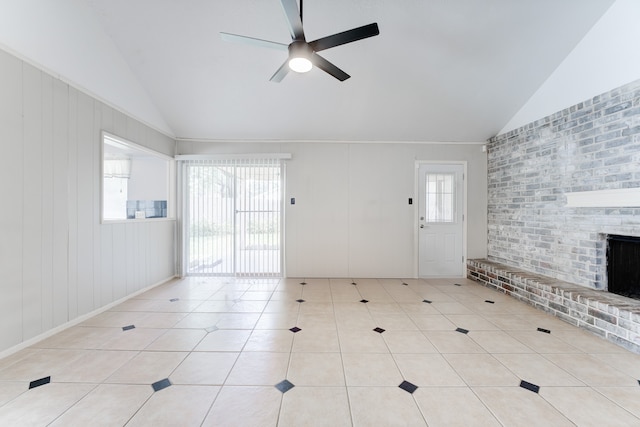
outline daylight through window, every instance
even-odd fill
[[[173,175],[173,159],[170,157],[109,134],[103,133],[102,194],[102,220],[120,220],[156,218],[164,218],[172,216],[170,201],[171,176]]]

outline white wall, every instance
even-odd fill
[[[539,89],[499,133],[504,133],[552,114],[640,78],[640,24],[640,0],[617,0],[569,55]]]
[[[111,40],[104,32],[94,13],[83,0],[0,0],[0,47],[21,57],[46,70],[55,70],[59,75],[52,74],[101,100],[109,100],[133,117],[167,134],[172,135],[172,131]]]
[[[136,157],[132,160],[131,169],[131,176],[128,187],[128,200],[168,200],[169,196],[168,180],[169,172],[169,163],[163,159],[147,157]]]
[[[100,225],[100,171],[101,129],[166,154],[173,154],[175,141],[151,129],[13,56],[0,50],[0,146],[4,162],[0,170],[0,269],[2,276],[0,283],[0,352],[37,336],[143,288],[174,276],[174,221]]]
[[[296,205],[286,204],[285,216],[286,252],[285,262],[287,275],[293,277],[414,277],[417,257],[415,253],[415,238],[417,227],[415,220],[416,203],[408,206],[408,198],[412,197],[417,202],[415,191],[415,160],[468,161],[468,258],[486,257],[487,220],[486,187],[486,156],[479,144],[341,143],[207,143],[179,142],[179,154],[246,153],[275,152],[291,153],[293,159],[286,161],[286,186],[285,201],[296,198]]]

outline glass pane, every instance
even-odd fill
[[[426,203],[425,221],[429,223],[451,223],[455,222],[455,174],[451,173],[434,173],[432,174],[426,174],[426,193],[425,197]]]

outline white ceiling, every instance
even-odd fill
[[[304,76],[290,72],[280,84],[268,80],[286,58],[286,52],[221,41],[219,31],[288,43],[290,39],[280,0],[86,0],[176,137],[184,139],[225,140],[411,141],[485,141],[504,127],[606,11],[614,0],[308,0],[304,2],[304,27],[308,41],[377,21],[381,35],[324,51],[321,55],[353,76],[342,83],[316,68]]]

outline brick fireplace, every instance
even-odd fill
[[[469,260],[469,273],[485,274],[487,284],[500,280],[487,275],[493,270],[511,271],[501,290],[508,292],[513,280],[524,283],[522,292],[537,289],[531,283],[544,283],[542,293],[547,292],[544,302],[530,301],[585,327],[593,329],[607,338],[610,333],[634,346],[640,344],[628,329],[616,330],[640,310],[640,301],[614,296],[613,300],[607,299],[607,240],[609,235],[640,236],[640,206],[635,195],[640,194],[640,79],[492,139],[488,143],[488,260]],[[616,203],[608,203],[602,194],[621,193]],[[574,195],[586,195],[587,203],[574,202]],[[578,294],[595,291],[581,303]],[[639,325],[629,325],[633,334],[640,333]],[[562,309],[555,305],[564,299],[569,305]],[[621,311],[616,306],[624,306],[622,322],[618,322]],[[543,298],[534,292],[529,292],[534,297]]]
[[[640,207],[572,206],[567,205],[567,193],[640,188],[640,80],[638,80],[507,133],[488,140],[488,258],[521,269],[594,289],[604,289],[606,284],[606,234],[640,236]]]

